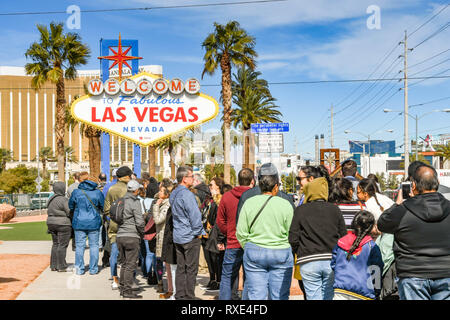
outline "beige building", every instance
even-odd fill
[[[31,76],[26,75],[23,67],[14,67],[0,66],[0,148],[8,149],[13,152],[14,162],[8,165],[8,167],[22,163],[31,166],[36,166],[36,158],[40,148],[47,146],[52,148],[54,155],[56,150],[56,137],[54,133],[56,101],[56,85],[49,83],[45,84],[40,90],[36,91],[31,87]],[[65,145],[72,147],[75,156],[79,162],[78,166],[72,163],[72,171],[88,168],[88,139],[82,136],[78,124],[73,128],[66,128]],[[121,164],[130,165],[133,161],[133,144],[111,135],[111,164]],[[78,73],[79,77],[72,81],[66,81],[65,86],[67,103],[71,103],[77,96],[84,95],[83,83],[87,83],[91,78],[99,78],[100,74],[99,70],[80,70]],[[140,71],[144,71],[162,76],[162,66],[152,65],[140,66]],[[144,147],[141,153],[141,159],[145,171],[148,154],[148,148]],[[117,69],[110,70],[110,77],[117,77]],[[49,163],[49,170],[56,169],[56,164]],[[130,69],[124,69],[124,75],[130,74]],[[157,158],[162,160],[162,154]]]

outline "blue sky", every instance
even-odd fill
[[[142,64],[162,64],[165,78],[179,77],[183,79],[194,77],[201,79],[203,51],[201,43],[213,29],[213,22],[224,23],[236,19],[248,33],[256,38],[257,70],[262,72],[262,77],[271,83],[278,82],[355,79],[366,79],[388,53],[393,52],[370,78],[398,77],[403,66],[401,57],[403,47],[398,44],[406,29],[410,33],[441,9],[444,1],[407,0],[355,0],[325,1],[290,0],[285,2],[214,7],[95,13],[81,13],[81,30],[76,30],[91,49],[92,55],[84,69],[98,69],[99,38],[116,39],[121,32],[122,39],[138,39]],[[270,89],[283,115],[283,122],[290,122],[290,132],[285,135],[285,151],[294,152],[294,138],[298,141],[297,150],[308,158],[307,152],[314,153],[314,135],[323,133],[328,147],[330,134],[330,104],[334,105],[335,146],[348,151],[348,140],[365,140],[357,133],[344,134],[345,129],[371,135],[372,139],[396,140],[398,145],[403,145],[403,117],[393,113],[383,114],[383,108],[403,110],[402,82],[382,81],[374,83],[335,83],[271,85]],[[52,21],[66,22],[68,14],[2,16],[0,20],[0,37],[4,45],[0,51],[0,65],[23,66],[26,62],[24,53],[31,43],[38,39],[36,24],[47,24]],[[83,10],[226,2],[221,0],[166,0],[152,1],[142,0],[114,2],[105,0],[89,1],[19,1],[2,3],[1,12],[65,11],[69,5],[76,4]],[[410,75],[429,76],[450,69],[450,51],[417,66],[412,66],[449,48],[450,28],[415,48],[409,55]],[[450,79],[426,80],[413,86],[417,80],[410,80],[409,105],[417,104],[450,96]],[[450,129],[450,114],[436,113],[425,116],[419,123],[419,135],[449,133]],[[417,31],[408,40],[409,48],[413,47],[450,21],[450,7]],[[369,30],[365,21],[372,15],[365,11],[371,5],[378,5],[381,11],[381,29]],[[411,108],[411,113],[420,115],[432,110],[450,108],[450,98],[436,103]],[[220,87],[204,86],[201,91],[219,100]],[[220,70],[213,77],[205,75],[201,84],[220,84]],[[203,129],[220,128],[219,117],[205,125]],[[411,119],[409,135],[415,137],[415,126]],[[441,62],[443,63],[426,71],[421,71]],[[382,131],[394,128],[393,134]],[[450,75],[449,70],[441,75]]]

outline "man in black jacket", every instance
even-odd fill
[[[397,273],[399,279],[398,283],[400,300],[450,300],[450,201],[446,200],[437,190],[439,186],[436,170],[427,164],[417,167],[411,177],[412,189],[414,196],[404,201],[400,189],[397,204],[386,210],[380,217],[377,224],[378,229],[382,232],[394,234],[394,244],[393,248],[396,261]]]

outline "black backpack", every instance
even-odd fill
[[[124,201],[124,198],[123,197],[118,199],[113,202],[110,208],[110,219],[119,225],[123,224]]]

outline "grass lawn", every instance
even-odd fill
[[[9,241],[36,241],[51,240],[51,235],[47,233],[47,225],[45,220],[40,222],[31,222],[25,223],[9,224],[5,225],[0,224],[0,226],[5,227],[10,227],[13,229],[0,229],[0,240]]]

